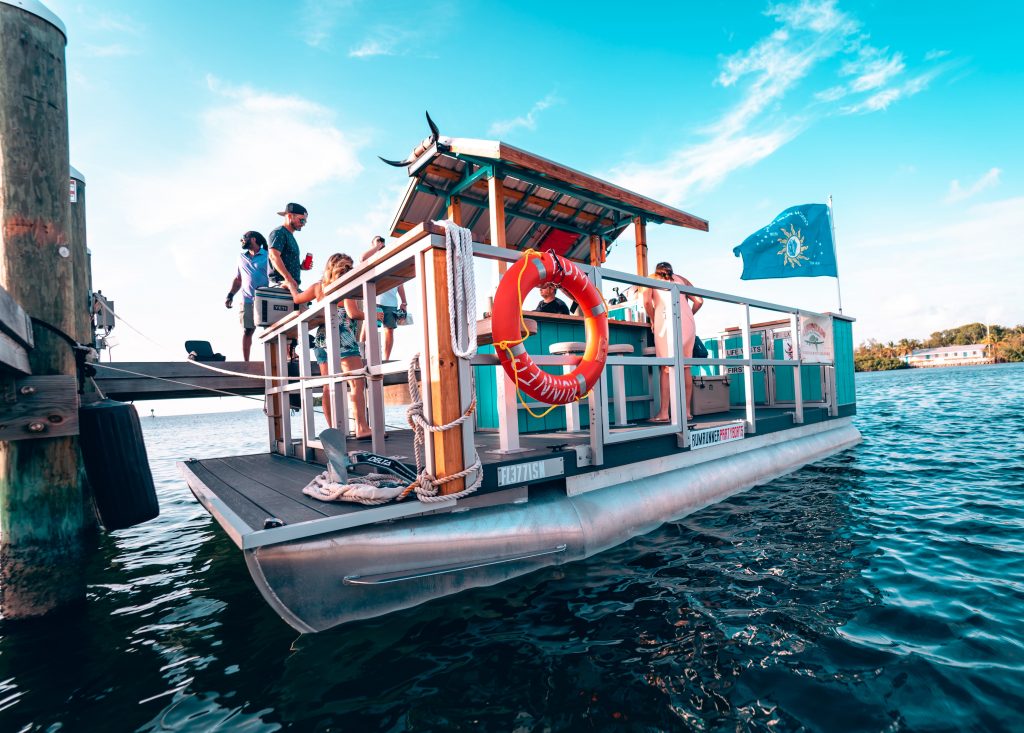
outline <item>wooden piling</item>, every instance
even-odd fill
[[[91,346],[94,340],[91,305],[92,282],[90,258],[87,243],[86,212],[86,184],[84,175],[73,167],[69,169],[69,243],[74,295],[72,299],[74,330],[68,333],[79,343]],[[84,467],[81,463],[79,479],[83,502],[83,527],[92,532],[99,529],[93,495]],[[99,397],[92,383],[86,380],[83,384],[82,404],[91,403]]]
[[[62,22],[39,2],[23,6],[10,0],[0,0],[0,284],[30,314],[70,334],[75,332],[73,309],[75,296],[69,240],[69,155],[65,53],[66,37]],[[84,552],[83,515],[77,436],[0,442],[0,610],[6,620],[41,616],[84,598],[83,556]],[[33,375],[75,374],[74,356],[67,345],[47,330],[37,327],[29,361]]]
[[[86,214],[86,186],[85,177],[71,166],[69,178],[69,202],[70,206],[69,231],[74,298],[73,303],[74,331],[70,333],[80,344],[93,345],[93,334],[91,308],[91,292],[92,286],[90,261],[87,243]]]

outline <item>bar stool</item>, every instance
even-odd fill
[[[572,354],[582,356],[586,349],[586,344],[583,342],[559,342],[549,345],[549,353],[553,355],[563,355]],[[566,409],[566,428],[567,432],[575,432],[581,430],[580,422],[579,405],[578,400],[565,405]],[[562,366],[564,375],[572,372],[576,365],[566,364]]]
[[[615,415],[614,426],[628,426],[626,392],[624,373],[625,367],[621,365],[613,365],[611,369],[614,395],[613,394]],[[631,344],[610,344],[608,348],[608,354],[633,354],[635,350]]]
[[[615,365],[611,367],[614,398],[615,426],[622,426],[628,425],[625,381],[624,376],[624,365]],[[586,349],[586,344],[582,342],[559,342],[549,346],[549,354],[575,354],[582,355]],[[566,405],[567,411],[567,431],[573,431],[580,430],[579,407],[577,402]],[[631,354],[635,352],[633,346],[628,344],[610,344],[608,348],[608,354]],[[574,369],[574,365],[563,365],[563,373],[568,374]]]
[[[649,371],[649,380],[651,389],[650,396],[652,407],[651,416],[656,415],[660,409],[661,390],[660,389],[660,366],[656,365],[652,367],[646,367]],[[656,349],[653,345],[643,348],[643,356],[656,356]]]

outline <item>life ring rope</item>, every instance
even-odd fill
[[[512,364],[516,363],[512,348],[525,342],[530,334],[523,313],[523,307],[522,278],[526,270],[525,266],[520,269],[517,278],[518,319],[520,324],[520,338],[516,340],[502,340],[494,342],[494,348],[504,350]],[[539,414],[534,412],[527,403],[519,384],[519,369],[512,369],[516,393],[520,402],[529,415],[538,419],[542,419],[555,409],[565,404],[553,404]],[[523,251],[521,259],[529,260],[531,257],[542,258],[544,254],[534,249],[530,248]],[[592,389],[588,389],[586,393],[582,394],[572,401],[577,403],[582,401],[590,396]],[[609,312],[608,304],[601,292],[597,292],[605,307],[605,313]],[[562,269],[557,256],[552,253],[556,264]]]

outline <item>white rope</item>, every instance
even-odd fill
[[[341,483],[335,473],[330,468],[314,478],[301,492],[320,501],[346,501],[372,506],[384,504],[391,501],[403,492],[405,487],[403,479],[396,480],[396,475],[376,473],[364,476],[354,475],[350,477],[347,483]]]
[[[463,359],[471,359],[477,354],[476,305],[476,295],[472,235],[468,228],[461,227],[447,219],[433,223],[445,227],[445,238],[450,328],[452,349],[456,356]]]
[[[216,372],[228,375],[267,381],[278,381],[284,379],[291,381],[302,381],[331,378],[340,381],[349,381],[358,379],[383,380],[383,375],[368,374],[366,367],[337,374],[302,376],[288,376],[284,375],[276,376],[257,375],[229,370],[214,366],[208,363],[196,360],[190,354],[189,361],[198,366]]]
[[[474,451],[474,463],[463,470],[438,479],[426,470],[424,456],[425,432],[439,433],[463,424],[472,416],[476,405],[475,398],[461,416],[445,425],[435,426],[428,422],[424,414],[424,406],[416,373],[419,356],[417,353],[411,360],[408,372],[408,383],[412,404],[407,411],[408,424],[414,429],[414,449],[418,478],[402,493],[404,494],[414,487],[419,501],[426,503],[440,502],[465,497],[477,491],[483,480],[482,463],[478,453]],[[438,487],[444,484],[467,476],[477,471],[476,479],[462,491],[452,494],[438,495]]]
[[[195,389],[208,391],[228,396],[237,397],[241,397],[263,402],[263,398],[244,395],[187,382],[152,375],[116,367],[101,363],[94,363],[94,367],[120,372],[136,376],[189,387]]]

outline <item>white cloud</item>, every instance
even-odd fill
[[[390,56],[395,55],[394,46],[392,42],[383,40],[367,40],[360,45],[350,50],[348,56],[354,58],[363,58],[377,56]]]
[[[949,191],[945,199],[945,203],[954,203],[972,198],[983,191],[998,185],[1000,179],[1001,171],[999,168],[993,167],[972,184],[966,186],[962,186],[959,180],[954,179],[950,184]]]
[[[924,57],[926,61],[933,61],[947,56],[952,52],[948,50],[935,50],[931,50],[926,53]]]
[[[840,243],[839,253],[844,295],[849,294],[849,312],[859,318],[856,327],[858,341],[872,337],[882,340],[927,336],[933,331],[975,321],[1001,322],[1009,325],[1024,322],[1024,310],[1017,292],[1024,273],[1024,246],[1019,233],[1024,230],[1024,196],[953,210],[937,219],[932,215],[925,221],[905,221],[881,235],[863,236],[851,231]],[[906,268],[893,264],[912,262],[913,278],[906,277]],[[877,223],[867,222],[863,226],[877,229]]]
[[[90,176],[90,242],[94,244],[95,283],[117,301],[118,312],[134,324],[160,324],[160,329],[142,328],[163,350],[125,328],[117,331],[122,345],[115,349],[115,359],[182,359],[181,343],[190,337],[211,340],[215,349],[235,359],[239,353],[238,303],[231,311],[223,307],[223,295],[230,284],[239,250],[238,235],[250,228],[266,233],[281,222],[275,215],[287,201],[298,201],[310,208],[310,222],[298,237],[301,249],[313,253],[317,269],[335,249],[358,249],[362,242],[341,241],[335,232],[348,204],[340,194],[363,169],[357,157],[367,141],[339,127],[332,111],[305,98],[224,83],[210,77],[207,98],[198,107],[194,128],[175,149],[164,149],[161,164],[151,160],[143,168],[126,161]]]
[[[286,201],[297,200],[325,183],[351,178],[361,170],[356,154],[360,143],[334,126],[332,112],[301,97],[279,95],[246,87],[231,87],[211,77],[207,80],[216,102],[202,113],[194,149],[184,152],[169,170],[132,176],[126,187],[128,194],[126,227],[143,237],[171,237],[176,243],[173,252],[186,273],[200,270],[206,244],[186,232],[200,230],[226,241],[244,222],[266,220],[266,212],[277,211]]]
[[[98,58],[117,58],[138,55],[138,51],[123,44],[117,43],[103,45],[88,45],[83,49],[86,56]]]
[[[703,139],[673,151],[662,160],[647,164],[622,164],[607,175],[625,185],[680,204],[691,191],[707,190],[724,180],[731,172],[760,162],[822,118],[836,112],[838,100],[851,99],[839,112],[846,113],[881,111],[897,101],[923,91],[941,68],[921,73],[897,86],[889,86],[907,70],[904,54],[870,46],[858,20],[838,9],[836,0],[802,0],[796,4],[771,4],[765,14],[777,20],[779,27],[744,50],[723,58],[715,84],[738,91],[738,100],[711,123],[696,131]],[[849,82],[828,86],[816,93],[805,94],[799,85],[818,71],[840,77],[854,77]]]
[[[780,128],[767,133],[715,138],[707,142],[681,149],[665,160],[653,165],[622,165],[612,171],[608,176],[624,187],[667,202],[681,202],[693,191],[709,190],[718,184],[733,171],[754,165],[772,154],[799,133],[799,128],[795,126],[790,128]]]
[[[938,74],[940,70],[933,70],[914,77],[898,87],[890,87],[877,92],[861,102],[844,107],[841,111],[845,114],[866,113],[883,111],[897,101],[917,94],[926,89],[931,80]]]
[[[315,48],[321,48],[326,47],[343,13],[352,6],[352,0],[305,0],[299,15],[301,19],[302,39],[308,45]]]
[[[146,27],[139,21],[131,17],[122,15],[102,14],[96,16],[90,16],[86,26],[91,29],[135,36],[141,36],[145,33]]]
[[[845,63],[841,69],[840,73],[846,75],[854,75],[858,77],[850,84],[851,92],[864,92],[883,86],[896,76],[903,72],[906,67],[901,53],[895,53],[891,56],[885,57],[887,49],[879,50],[872,47],[866,47],[861,50],[859,60]]]
[[[543,111],[563,101],[554,94],[550,92],[547,96],[535,103],[527,113],[512,119],[494,122],[489,129],[488,134],[492,136],[503,137],[520,128],[532,131],[536,129],[538,115]]]

